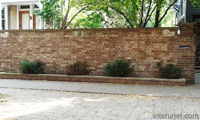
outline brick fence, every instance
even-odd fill
[[[45,64],[45,71],[50,74],[54,73],[59,74],[65,74],[67,66],[77,61],[87,61],[89,64],[92,71],[92,75],[102,75],[102,70],[108,62],[111,62],[118,58],[130,59],[136,66],[133,75],[135,77],[145,77],[156,78],[160,76],[160,72],[156,66],[156,62],[162,61],[166,64],[174,64],[182,68],[183,68],[183,76],[187,81],[187,83],[194,83],[195,43],[193,37],[193,30],[182,30],[181,35],[177,35],[177,28],[143,28],[141,29],[89,29],[67,30],[36,30],[14,31],[0,31],[0,71],[7,72],[20,72],[18,68],[22,60],[42,60]]]

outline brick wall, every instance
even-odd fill
[[[46,73],[53,73],[66,74],[66,66],[75,62],[78,60],[86,60],[89,64],[93,75],[101,75],[102,70],[108,62],[112,62],[117,58],[121,58],[130,59],[136,66],[134,71],[133,76],[142,77],[159,77],[160,75],[159,71],[156,67],[156,62],[163,60],[165,64],[174,64],[183,68],[184,73],[183,76],[187,81],[187,83],[194,83],[195,44],[192,35],[193,34],[192,30],[182,30],[181,35],[177,35],[177,28],[145,28],[143,29],[90,29],[68,30],[47,30],[13,31],[0,31],[1,36],[0,41],[0,71],[11,72],[20,72],[18,68],[22,60],[42,60],[45,64],[45,69]],[[182,49],[178,48],[181,46],[188,46],[191,48]]]

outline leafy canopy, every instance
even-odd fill
[[[44,21],[49,25],[54,26],[56,28],[60,28],[60,23],[62,19],[61,8],[60,4],[58,4],[59,0],[41,0],[41,5],[42,3],[43,7],[42,9],[38,9],[33,11],[33,14],[41,16]]]
[[[53,26],[55,26],[55,28],[59,28],[59,27],[64,29],[68,27],[72,22],[75,18],[77,16],[82,12],[86,12],[88,16],[80,19],[76,21],[75,27],[80,26],[87,28],[99,28],[107,26],[109,27],[111,24],[108,23],[118,23],[116,22],[111,22],[114,21],[122,21],[122,25],[125,25],[122,27],[132,27],[130,28],[139,27],[147,27],[151,26],[153,27],[157,27],[161,26],[162,23],[167,21],[166,17],[173,6],[178,0],[42,0],[41,2],[43,6],[44,7],[40,10],[36,11],[35,14],[38,15],[42,16],[47,23]],[[194,5],[200,7],[200,0],[188,0]],[[76,9],[76,13],[71,13],[72,9]],[[114,16],[113,17],[113,13],[117,13],[116,16]],[[119,15],[121,17],[115,17]],[[70,15],[73,14],[72,16]]]

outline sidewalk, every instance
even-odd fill
[[[70,92],[89,93],[109,94],[118,94],[133,95],[152,96],[171,97],[180,97],[196,99],[200,99],[200,85],[189,85],[182,87],[159,86],[145,85],[127,85],[111,84],[91,83],[66,82],[48,81],[40,81],[20,80],[0,79],[0,88],[8,88],[27,89],[42,90],[63,91]]]

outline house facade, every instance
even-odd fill
[[[42,22],[41,17],[33,15],[32,12],[35,9],[41,8],[43,6],[40,4],[40,0],[0,0],[0,7],[1,13],[0,11],[0,16],[3,16],[1,17],[0,18],[0,30],[8,30],[33,29],[42,29]]]
[[[188,1],[190,0],[178,0],[178,1],[174,7],[174,8],[176,11],[176,23],[178,23],[181,18],[183,21],[184,22],[190,23],[192,22],[199,21],[200,19],[200,8],[194,6]]]

